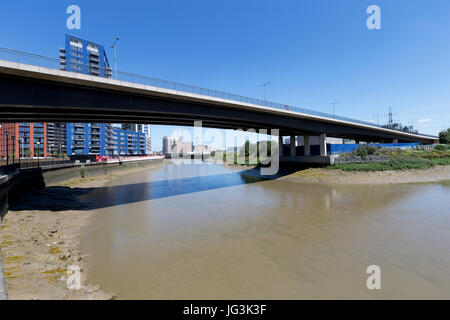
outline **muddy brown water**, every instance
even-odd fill
[[[100,285],[105,291],[117,293],[121,299],[335,299],[450,298],[450,183],[430,184],[332,186],[295,183],[281,180],[260,180],[242,174],[239,169],[230,169],[217,165],[175,165],[169,162],[160,168],[117,177],[106,186],[82,198],[90,203],[95,213],[82,236],[82,250],[87,256],[89,282]],[[369,290],[365,284],[369,275],[365,272],[370,264],[381,267],[381,290]]]

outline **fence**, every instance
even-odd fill
[[[381,128],[382,126],[371,122],[367,122],[333,114],[326,113],[305,108],[297,107],[240,95],[185,84],[129,73],[108,68],[101,68],[79,63],[71,60],[67,56],[64,65],[60,64],[61,60],[54,58],[14,50],[0,47],[0,60],[3,60],[53,69],[64,70],[95,75],[101,75],[107,78],[113,78],[121,81],[167,89],[219,98],[273,108],[338,120]],[[420,134],[424,136],[435,137],[431,135]],[[402,130],[396,130],[403,132]]]
[[[49,159],[45,158],[43,159],[21,159],[20,161],[17,159],[9,159],[9,161],[4,160],[0,160],[0,175],[8,174],[17,170],[36,168],[40,167],[42,168],[60,165],[68,165],[74,162],[67,158],[53,158]]]

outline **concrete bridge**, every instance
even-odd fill
[[[230,129],[270,129],[275,128],[280,130],[280,142],[283,136],[291,136],[291,150],[295,150],[296,137],[303,136],[305,156],[309,155],[309,136],[320,136],[320,155],[326,155],[326,136],[372,142],[418,142],[424,144],[436,143],[439,139],[434,136],[404,132],[380,127],[374,124],[313,111],[286,106],[282,109],[278,104],[216,91],[168,82],[158,83],[158,79],[130,77],[130,82],[64,71],[36,65],[0,60],[0,116],[3,122],[80,122],[143,123],[191,126],[197,121],[203,121],[203,126],[208,127]],[[150,80],[157,80],[150,86]]]

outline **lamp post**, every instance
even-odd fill
[[[9,136],[10,132],[8,131],[5,132],[6,138],[6,146],[7,156],[6,154],[7,158],[6,156],[7,163],[7,167],[9,164]]]
[[[117,35],[116,38],[112,46],[110,47],[114,49],[114,64],[115,76],[116,81],[117,79],[117,63],[116,59],[117,61],[116,52],[116,45],[119,39],[119,38]]]
[[[15,163],[15,137],[13,134],[11,138],[12,142],[12,150],[13,148],[12,154],[13,166]]]
[[[341,103],[338,101],[336,101],[329,103],[333,105],[333,115],[335,116],[336,115],[335,112],[335,105]]]
[[[39,169],[39,155],[40,143],[38,140],[37,144],[38,148],[37,149],[38,161],[38,165],[37,165]]]
[[[266,86],[270,84],[271,84],[271,82],[267,82],[261,85],[259,86],[262,87],[263,87],[264,91],[264,101],[266,101]]]
[[[24,153],[24,139],[23,137],[19,137],[19,169],[21,169],[21,157],[23,157]],[[20,147],[22,148],[22,152],[20,152]]]

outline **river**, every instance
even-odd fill
[[[381,299],[450,298],[450,183],[389,185],[342,185],[302,184],[281,179],[263,180],[249,176],[241,169],[231,169],[218,165],[200,164],[176,165],[167,161],[163,167],[116,177],[105,186],[83,197],[83,201],[89,202],[94,213],[81,238],[83,252],[87,257],[88,282],[100,285],[104,291],[117,293],[121,299]],[[369,290],[366,285],[367,269],[371,265],[378,265],[381,270],[381,290]]]

